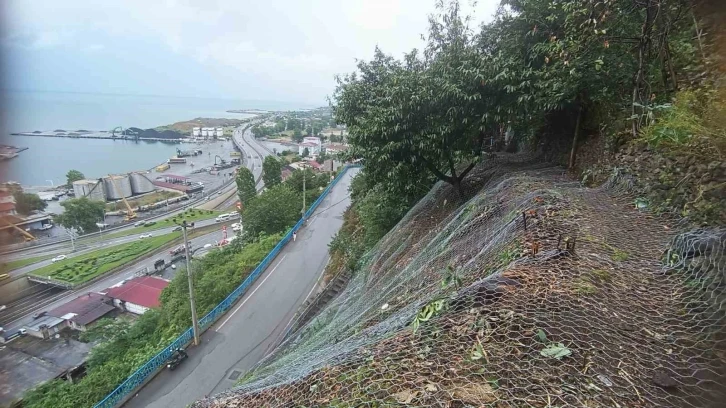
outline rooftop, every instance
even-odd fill
[[[163,289],[169,285],[168,281],[156,277],[144,276],[129,280],[118,286],[112,287],[105,290],[106,296],[149,308],[153,308],[161,306],[159,299]]]
[[[45,316],[40,318],[25,326],[26,329],[34,331],[40,331],[41,326],[45,326],[49,328],[55,327],[59,324],[64,322],[64,319],[58,317],[50,316]]]
[[[114,310],[109,297],[94,292],[90,292],[47,312],[47,315],[62,318],[71,312],[77,315],[69,319],[81,325],[86,325],[93,322],[108,313]]]

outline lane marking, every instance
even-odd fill
[[[284,260],[288,254],[285,254],[280,260],[277,265],[273,268],[263,280],[244,300],[222,323],[215,331],[219,333],[221,329],[248,300],[252,298],[252,297],[256,292],[274,272],[280,265]]]

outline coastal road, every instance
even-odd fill
[[[183,407],[210,394],[218,393],[233,386],[236,381],[229,378],[239,378],[278,344],[296,312],[313,290],[328,260],[328,244],[343,224],[342,214],[350,203],[348,189],[352,177],[357,173],[357,169],[350,169],[321,204],[306,226],[298,232],[297,240],[288,244],[234,307],[201,337],[201,345],[187,349],[189,356],[175,371],[164,370],[139,391],[137,395],[126,403],[125,407]]]
[[[113,274],[91,285],[78,290],[66,291],[49,285],[43,291],[32,294],[16,301],[6,304],[7,308],[0,312],[0,325],[9,333],[31,322],[33,314],[44,310],[49,310],[63,304],[84,293],[100,291],[128,278],[133,277],[134,273],[143,269],[153,270],[153,265],[156,260],[161,259],[170,262],[169,250],[165,249],[144,260],[128,264],[123,270]],[[202,255],[209,250],[202,247],[207,244],[213,244],[222,239],[221,226],[226,224],[231,233],[231,224],[238,220],[231,220],[225,223],[220,223],[220,229],[191,239],[195,255]],[[171,272],[168,268],[163,276],[167,278]]]

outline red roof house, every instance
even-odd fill
[[[89,325],[109,313],[115,309],[111,304],[111,299],[99,293],[90,292],[47,312],[48,315],[63,319],[69,322],[70,327],[79,330],[85,331]]]
[[[104,291],[107,296],[113,299],[114,305],[125,311],[137,314],[142,314],[151,308],[155,308],[160,306],[160,297],[162,290],[169,285],[169,281],[157,277],[145,276],[134,278],[109,288]]]

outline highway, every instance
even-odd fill
[[[154,261],[162,256],[168,260],[168,251],[164,250],[151,257],[146,261],[131,264],[119,272],[107,277],[93,285],[74,291],[66,291],[50,286],[46,289],[5,305],[6,309],[0,312],[0,325],[8,332],[21,327],[31,321],[34,313],[52,308],[60,305],[83,293],[104,289],[130,276],[142,268],[152,266]],[[83,248],[75,253],[70,254],[70,243],[61,243],[21,252],[13,255],[16,259],[44,255],[68,254],[70,258],[99,249],[134,241],[139,239],[139,233],[127,236],[105,240],[95,236],[77,241],[77,248]],[[245,154],[249,155],[250,159],[245,158],[245,165],[253,171],[255,178],[259,178],[258,191],[262,189],[261,172],[261,163],[266,151],[259,146],[252,136],[251,131],[243,132],[239,128],[234,131],[234,136],[242,146]],[[21,276],[51,263],[50,259],[8,272],[12,276]],[[221,238],[221,232],[213,232],[193,240],[195,245],[202,246],[208,243],[214,243]],[[172,232],[173,227],[169,227],[150,231],[154,236]],[[216,207],[225,208],[227,201],[232,201],[227,207],[232,206],[237,199],[235,193],[227,200]],[[202,227],[215,224],[215,219],[196,222],[196,227]],[[237,188],[234,183],[224,191],[230,192]],[[112,232],[116,233],[125,229],[118,229]],[[231,220],[227,224],[239,221]],[[131,224],[128,228],[134,228]]]
[[[343,224],[342,214],[350,203],[348,189],[352,177],[357,173],[357,169],[350,169],[321,204],[306,226],[299,231],[296,242],[289,243],[234,307],[202,336],[200,346],[188,348],[189,358],[174,371],[164,370],[127,402],[125,407],[182,407],[204,397],[230,388],[242,376],[278,344],[298,309],[312,292],[329,258],[327,245]]]

